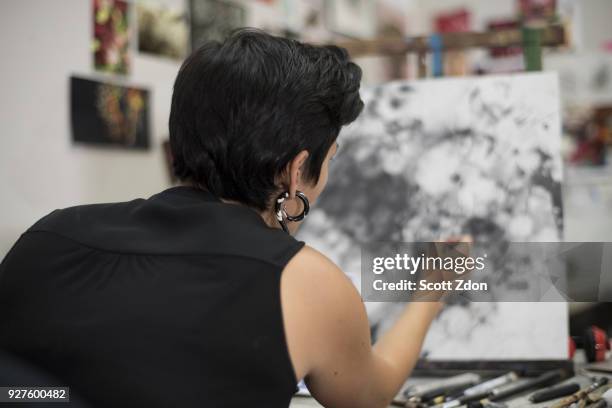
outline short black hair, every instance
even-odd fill
[[[207,42],[191,54],[182,65],[175,80],[169,123],[170,140],[174,173],[180,179],[205,189],[220,198],[236,201],[261,210],[267,209],[280,190],[277,180],[290,161],[303,149],[310,153],[304,169],[304,179],[317,183],[327,151],[335,142],[342,126],[355,120],[364,107],[359,93],[362,70],[349,60],[347,50],[333,45],[317,46],[268,34],[261,30],[250,28],[242,28],[235,31],[222,42]]]

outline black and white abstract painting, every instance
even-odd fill
[[[378,241],[414,242],[432,241],[465,234],[471,235],[476,243],[537,242],[558,242],[562,237],[561,181],[562,177],[560,101],[557,76],[550,72],[517,75],[393,82],[361,90],[366,107],[357,121],[343,129],[338,140],[340,148],[331,166],[327,188],[315,204],[298,237],[328,256],[342,268],[359,288],[360,264],[360,244]],[[494,302],[460,302],[447,307],[434,322],[424,345],[422,358],[432,360],[527,360],[567,358],[567,305],[563,303],[514,303]],[[386,330],[403,308],[403,303],[366,303],[374,337]]]

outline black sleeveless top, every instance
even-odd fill
[[[280,299],[280,277],[285,265],[305,245],[279,229],[269,228],[254,210],[243,206],[221,202],[211,194],[195,188],[181,186],[171,188],[148,198],[118,203],[83,205],[54,211],[40,220],[22,235],[0,265],[0,348],[22,357],[60,379],[84,400],[101,407],[139,406],[154,407],[287,407],[296,388],[296,378],[289,356],[284,331]]]

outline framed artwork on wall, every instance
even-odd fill
[[[186,56],[188,49],[188,35],[189,33],[187,16],[184,10],[173,9],[153,3],[139,2],[136,5],[138,25],[138,52],[175,59],[181,60]]]
[[[219,0],[190,0],[191,38],[191,45],[194,50],[205,41],[216,40],[222,40],[234,29],[244,26],[246,15],[244,7],[238,4],[227,1]]]
[[[145,89],[120,85],[112,83],[72,76],[70,80],[70,95],[72,138],[73,142],[86,144],[116,146],[133,149],[148,149],[150,144],[149,115],[149,91]]]
[[[129,3],[124,0],[93,0],[93,35],[92,44],[94,67],[96,70],[115,74],[128,74],[130,66],[129,51],[129,43],[131,34],[129,22]]]

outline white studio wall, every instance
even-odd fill
[[[3,132],[0,153],[0,209],[0,258],[5,254],[23,231],[41,217],[55,209],[85,203],[121,201],[150,195],[169,185],[160,142],[167,137],[167,122],[173,82],[179,67],[179,61],[137,54],[136,45],[132,40],[131,73],[123,79],[93,72],[91,47],[92,33],[92,5],[90,1],[76,0],[63,0],[60,5],[56,2],[44,2],[33,0],[3,2],[0,6],[0,26],[2,65],[0,104],[0,120]],[[75,145],[71,142],[69,119],[69,77],[73,74],[147,87],[151,93],[150,119],[151,149],[143,152]]]

